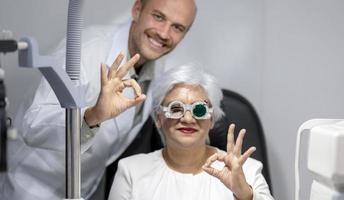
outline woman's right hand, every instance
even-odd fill
[[[246,181],[245,175],[242,168],[243,165],[249,157],[256,149],[255,147],[250,147],[247,151],[242,154],[242,148],[243,140],[246,130],[244,129],[240,130],[239,134],[237,138],[236,142],[234,142],[234,133],[235,125],[231,124],[228,129],[227,142],[227,153],[216,153],[210,157],[208,159],[203,167],[204,171],[213,176],[219,179],[226,187],[230,189],[236,198],[240,200],[252,200],[253,196],[253,192],[251,187]],[[211,164],[217,160],[222,161],[225,165],[223,169],[219,170],[212,167],[211,168]]]

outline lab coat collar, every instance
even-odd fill
[[[113,62],[119,53],[123,51],[125,56],[121,64],[121,65],[128,60],[130,55],[128,51],[128,43],[129,33],[131,22],[127,22],[119,27],[115,33],[114,33],[111,46],[108,57],[106,62],[107,66],[111,66]],[[125,111],[115,118],[118,129],[118,131],[123,132],[129,132],[133,124],[133,120],[127,120],[130,119],[134,119],[135,113],[135,106]],[[143,67],[139,75],[139,81],[152,80],[154,76],[155,62],[147,62]],[[132,99],[135,98],[135,94],[133,90],[127,89],[122,92],[125,96]],[[124,78],[125,79],[131,78],[131,75],[135,74],[135,70],[132,68],[129,72]],[[146,99],[144,103],[145,104],[144,109],[148,111],[150,106],[146,106],[146,104],[150,105],[151,101]],[[122,123],[126,121],[128,123]]]
[[[141,70],[139,74],[138,75],[134,69],[135,68],[131,68],[129,72],[130,77],[138,81],[139,82],[149,81],[153,80],[154,76],[155,67],[154,62],[147,62],[147,63],[143,65]]]
[[[114,34],[112,41],[112,45],[110,49],[109,54],[106,61],[107,66],[111,66],[117,56],[118,56],[121,51],[123,52],[125,57],[124,58],[121,64],[121,65],[127,61],[129,53],[128,52],[128,44],[129,30],[131,25],[131,21],[129,21],[124,24],[120,25],[120,28]]]
[[[109,68],[121,51],[124,53],[124,58],[121,64],[121,65],[125,63],[128,59],[128,43],[129,31],[131,24],[130,20],[124,24],[120,25],[119,29],[114,30],[112,42],[110,50],[106,61],[106,64]],[[135,114],[135,107],[132,107],[122,113],[114,119],[116,122],[118,130],[116,131],[124,132],[128,132],[129,130],[132,125],[132,121],[127,119],[132,119]],[[131,99],[135,97],[133,90],[127,90],[127,89],[123,91],[124,96],[131,98]],[[130,77],[129,73],[123,78],[126,79],[130,78]],[[128,121],[129,125],[125,123],[123,123],[124,121]],[[118,123],[118,122],[122,122],[122,123]]]

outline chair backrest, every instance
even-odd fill
[[[227,136],[228,125],[232,123],[236,124],[235,138],[237,138],[237,135],[240,129],[247,129],[246,134],[244,140],[243,147],[243,151],[247,150],[250,146],[255,146],[257,150],[253,153],[252,157],[262,162],[263,164],[263,174],[267,182],[270,187],[270,191],[272,192],[272,187],[270,178],[268,161],[267,157],[265,139],[263,129],[259,118],[254,108],[250,102],[246,98],[239,94],[235,92],[223,89],[223,93],[224,97],[221,103],[221,107],[225,113],[225,116],[215,124],[214,128],[211,130],[209,135],[210,139],[210,144],[223,150],[226,150]]]

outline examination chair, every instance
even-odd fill
[[[247,150],[251,146],[255,146],[257,150],[253,153],[252,157],[262,162],[263,164],[263,174],[270,188],[272,194],[272,190],[269,172],[269,168],[266,151],[265,139],[263,129],[261,123],[257,114],[251,103],[246,98],[235,92],[223,89],[223,99],[221,106],[226,115],[215,124],[214,128],[209,133],[211,145],[226,151],[227,133],[228,127],[231,122],[236,124],[235,138],[236,138],[239,130],[243,128],[247,129],[243,145],[243,150]],[[148,153],[163,147],[163,144],[152,118],[150,117],[145,124],[135,139],[117,161],[108,166],[106,172],[105,195],[107,200],[109,194],[119,159],[135,154],[142,153]]]
[[[225,116],[216,123],[213,129],[209,133],[211,145],[219,148],[226,151],[227,133],[229,124],[236,123],[235,138],[236,140],[238,133],[240,129],[246,129],[246,132],[243,144],[243,152],[247,150],[250,146],[256,146],[256,151],[250,156],[263,163],[263,170],[262,172],[270,188],[272,194],[272,186],[270,178],[269,170],[269,166],[267,157],[265,139],[264,133],[259,117],[251,103],[247,99],[241,95],[235,92],[229,90],[223,89],[223,101],[221,102],[221,106],[225,114]]]

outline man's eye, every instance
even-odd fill
[[[173,26],[175,31],[183,33],[185,30],[185,28],[181,26],[176,26],[178,25],[174,26]]]
[[[163,19],[163,17],[162,16],[157,14],[153,14],[154,19],[158,21],[162,21]]]

